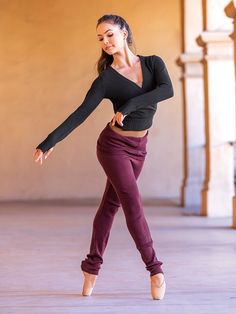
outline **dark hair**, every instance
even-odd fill
[[[128,24],[125,20],[125,19],[120,16],[111,14],[107,14],[98,19],[96,27],[103,22],[108,22],[115,25],[119,25],[120,29],[126,29],[128,33],[126,40],[128,44],[128,46],[132,47],[133,46],[133,42],[132,33]],[[98,61],[97,62],[97,71],[99,75],[103,70],[105,70],[106,69],[108,65],[110,65],[113,61],[113,56],[108,54],[102,49],[102,52],[100,57]]]

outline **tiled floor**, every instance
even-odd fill
[[[84,314],[91,313],[147,314],[151,313],[168,314],[227,314],[236,313],[236,230],[231,228],[231,218],[211,218],[181,215],[183,209],[166,205],[150,206],[145,206],[146,216],[150,227],[158,258],[163,262],[167,287],[165,299],[160,301],[151,300],[149,282],[149,275],[134,244],[132,239],[127,230],[122,210],[117,215],[114,223],[105,255],[104,260],[94,292],[91,297],[81,297],[81,291],[83,279],[80,267],[80,263],[87,253],[90,241],[92,221],[97,207],[82,206],[57,202],[53,204],[27,203],[0,204],[0,314],[52,314]]]

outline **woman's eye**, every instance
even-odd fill
[[[109,34],[108,37],[112,37],[113,35],[114,34]],[[104,39],[102,38],[100,39],[98,40],[101,41]]]

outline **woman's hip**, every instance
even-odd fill
[[[147,151],[146,149],[148,136],[148,132],[142,137],[124,136],[116,132],[110,128],[109,123],[107,124],[100,134],[97,141],[97,152],[108,154],[113,154],[126,155],[131,157],[141,159],[146,157]]]

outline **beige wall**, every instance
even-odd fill
[[[53,153],[42,166],[34,163],[33,154],[35,147],[81,103],[93,79],[97,76],[95,64],[100,54],[100,49],[95,30],[97,19],[104,14],[117,14],[123,16],[128,22],[132,30],[136,46],[136,53],[144,55],[155,54],[160,55],[165,60],[174,85],[175,97],[164,102],[160,103],[150,133],[146,163],[139,180],[139,185],[143,198],[179,197],[182,175],[182,109],[179,70],[174,61],[180,55],[180,5],[178,0],[168,1],[155,0],[146,2],[137,0],[119,1],[34,0],[18,0],[4,1],[0,0],[0,57],[1,73],[0,105],[1,120],[0,129],[2,150],[0,168],[1,178],[0,199],[76,198],[101,197],[104,188],[105,176],[96,158],[95,150],[98,134],[113,115],[111,101],[103,100],[100,105],[84,123],[61,142],[57,144]]]

